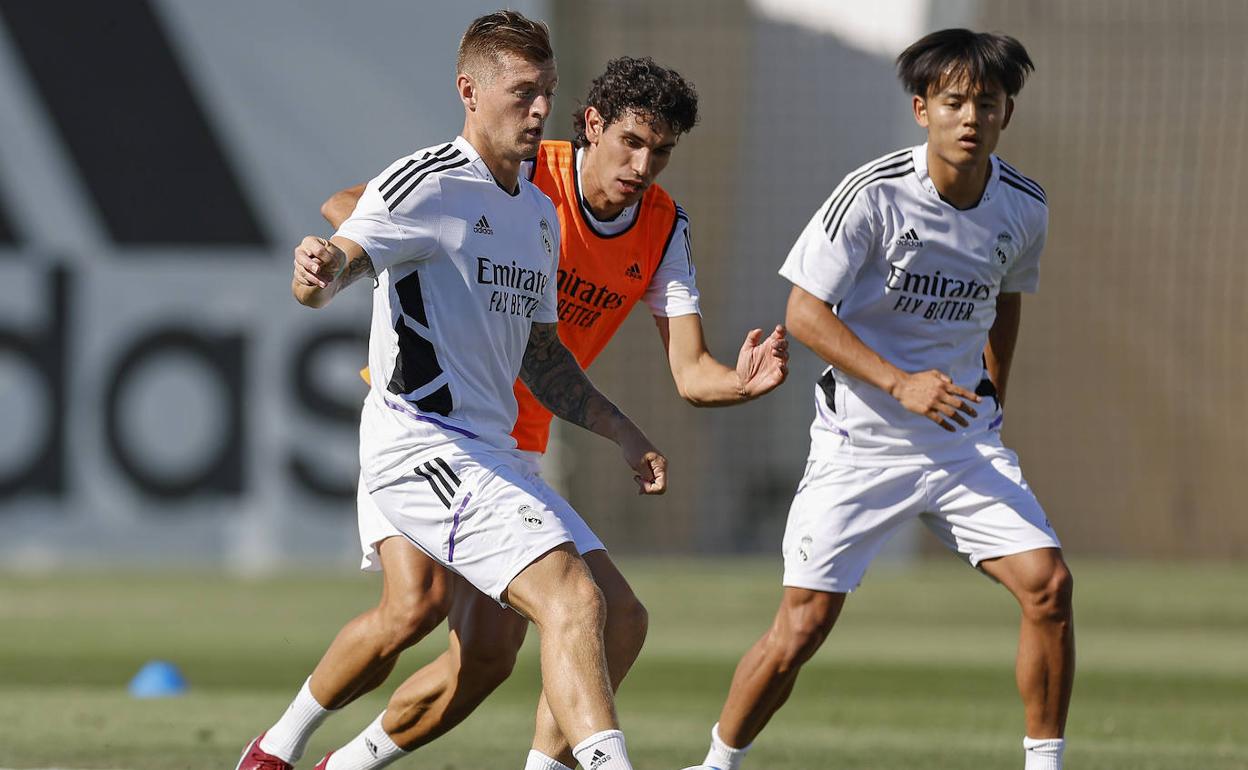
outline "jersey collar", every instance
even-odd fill
[[[471,143],[461,135],[455,137],[452,143],[456,149],[460,150],[469,160],[469,167],[481,178],[492,182],[505,193],[513,197],[519,194],[520,188],[519,182],[515,194],[502,188]],[[518,180],[524,179],[525,175],[522,168]]]
[[[470,164],[476,164],[480,159],[480,155],[469,141],[461,135],[457,135],[454,139],[452,143],[454,147],[464,154],[469,160]]]
[[[594,217],[593,213],[585,200],[581,187],[581,170],[585,153],[584,148],[574,148],[574,178],[576,195],[582,217],[594,233],[600,237],[609,238],[620,235],[630,229],[636,220],[636,216],[640,206],[640,201],[629,206],[613,219],[608,222],[601,221]]]
[[[928,172],[927,157],[927,143],[912,148],[912,158],[917,179],[923,188],[931,195],[944,202],[931,179]],[[995,153],[990,156],[991,171],[989,180],[979,202],[973,209],[992,200],[999,186],[1000,173],[1000,162]]]

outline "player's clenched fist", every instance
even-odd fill
[[[660,495],[666,491],[667,471],[667,459],[632,422],[627,422],[624,431],[616,439],[623,453],[625,461],[635,472],[634,479],[638,486],[638,494]]]
[[[325,289],[330,282],[340,274],[346,262],[346,256],[337,246],[325,239],[313,236],[306,236],[294,251],[294,280],[297,285]]]
[[[657,451],[649,451],[642,456],[639,463],[634,466],[637,473],[634,478],[638,485],[640,494],[662,495],[666,490],[666,458]]]
[[[957,429],[946,420],[950,419],[963,427],[969,427],[965,416],[975,417],[977,413],[969,402],[978,403],[981,399],[978,395],[954,384],[951,378],[936,369],[917,373],[904,375],[890,393],[908,410],[931,419],[944,429],[953,432]]]

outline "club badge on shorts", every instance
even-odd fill
[[[811,550],[813,543],[813,538],[809,535],[805,535],[801,539],[798,551],[799,558],[803,562],[807,562],[810,560]]]
[[[530,506],[526,504],[520,506],[517,512],[521,519],[525,527],[531,530],[537,530],[543,525],[543,521],[539,513]]]

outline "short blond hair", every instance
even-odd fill
[[[534,63],[543,63],[554,59],[549,28],[545,23],[529,19],[519,12],[511,10],[500,10],[477,18],[469,26],[462,38],[458,50],[457,73],[480,74],[468,71],[482,64],[493,65],[498,62],[500,53],[512,53]]]

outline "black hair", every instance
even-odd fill
[[[649,57],[620,57],[609,61],[603,74],[593,80],[584,104],[574,113],[575,147],[587,146],[584,112],[586,107],[593,106],[602,116],[607,127],[631,111],[652,126],[663,123],[678,135],[688,132],[697,122],[697,94],[692,84],[675,71],[658,65]]]
[[[1028,74],[1034,70],[1034,65],[1023,45],[1016,38],[996,33],[978,33],[964,28],[939,30],[927,35],[911,45],[899,55],[896,61],[898,75],[909,93],[926,98],[931,91],[939,91],[951,83],[964,79],[973,85],[981,87],[998,83],[1011,98],[1021,90]]]

